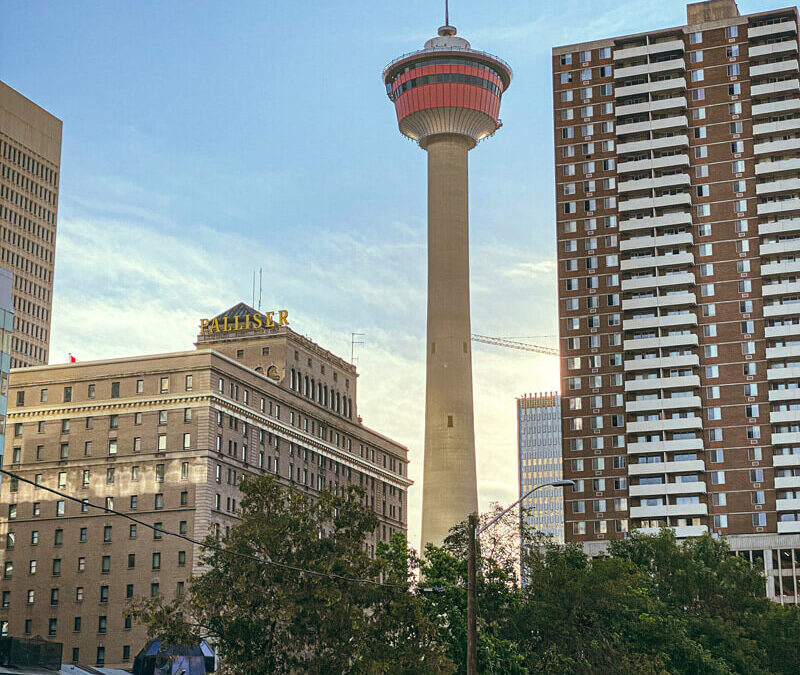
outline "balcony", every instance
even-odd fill
[[[794,191],[800,189],[800,178],[787,178],[783,179],[760,183],[756,184],[756,194],[759,195],[770,194],[780,192]],[[800,139],[798,139],[799,145],[800,143]]]
[[[666,80],[659,80],[638,84],[626,86],[619,86],[615,88],[615,97],[619,99],[629,96],[635,96],[650,93],[655,93],[672,90],[686,90],[686,81],[684,77],[679,77]]]
[[[620,241],[619,245],[622,252],[634,250],[648,249],[658,247],[671,247],[689,245],[694,243],[692,232],[682,232],[684,233],[658,236],[640,236]]]
[[[645,391],[667,389],[677,389],[696,388],[700,386],[700,379],[698,375],[688,375],[690,376],[667,377],[643,379],[625,380],[624,387],[626,392]]]
[[[693,273],[689,272],[680,272],[659,276],[624,279],[621,284],[621,291],[633,291],[654,288],[667,288],[677,286],[695,285],[695,278]]]
[[[622,311],[633,311],[641,309],[648,309],[672,307],[684,305],[696,305],[696,297],[694,293],[685,292],[651,298],[622,299]],[[800,314],[800,303],[795,311]]]
[[[754,124],[753,129],[753,136],[781,134],[800,130],[800,118],[793,118],[784,120]]]
[[[791,445],[800,443],[800,432],[780,432],[771,434],[771,443],[774,445]]]
[[[705,464],[703,460],[688,460],[686,461],[680,461],[652,463],[641,463],[629,464],[628,471],[630,476],[649,475],[671,473],[684,473],[705,472]]]
[[[614,50],[613,57],[615,61],[622,61],[649,55],[671,51],[684,51],[684,44],[682,40],[676,39],[647,45],[645,46],[625,48]]]
[[[800,367],[790,367],[774,368],[767,368],[767,377],[768,381],[773,381],[789,379],[795,379],[800,378]],[[800,303],[797,303],[799,309],[800,307]]]
[[[754,97],[782,94],[787,92],[792,93],[800,90],[800,81],[797,79],[793,79],[754,85],[751,85],[751,96]]]
[[[707,487],[704,481],[697,481],[693,482],[680,482],[651,485],[629,485],[629,497],[644,497],[656,495],[682,495],[705,494],[707,491]]]
[[[800,292],[800,282],[791,282],[788,281],[784,282],[769,284],[764,284],[762,287],[762,293],[764,297],[774,297],[784,295],[794,294]]]
[[[798,44],[796,39],[790,39],[779,42],[754,46],[750,46],[748,52],[748,58],[752,60],[754,58],[789,52],[797,52],[798,48]]]
[[[695,451],[700,452],[704,451],[703,439],[699,438],[695,439],[690,439],[635,443],[627,443],[627,454],[643,454],[659,452]]]
[[[624,352],[632,351],[645,350],[664,347],[693,346],[698,346],[698,335],[690,333],[684,335],[664,336],[651,338],[635,339],[629,339],[624,341]]]
[[[796,252],[800,251],[800,236],[796,239],[785,239],[781,241],[764,243],[759,246],[759,251],[761,256],[770,255],[778,255]]]
[[[695,367],[699,366],[699,358],[697,354],[686,354],[688,355],[669,356],[641,359],[629,359],[624,361],[624,368],[625,372],[632,372],[644,370],[650,370],[658,368],[682,368]]]
[[[786,200],[758,203],[757,206],[757,215],[763,215],[777,213],[791,212],[800,210],[800,198],[791,198]]]
[[[668,60],[631,66],[615,68],[614,74],[615,80],[623,80],[627,78],[645,75],[660,73],[672,70],[685,70],[685,63],[683,58],[677,58]]]
[[[788,20],[755,27],[748,28],[748,40],[767,37],[784,33],[796,33],[797,30],[795,21]]]
[[[751,65],[750,70],[750,77],[753,78],[764,76],[770,76],[778,73],[782,73],[788,71],[798,71],[798,61],[795,59],[757,65]]]
[[[708,527],[705,525],[695,525],[693,526],[676,526],[664,529],[670,529],[674,531],[676,538],[684,538],[700,536],[708,532]],[[650,535],[656,535],[660,533],[660,528],[633,528],[640,533]]]
[[[800,465],[800,454],[787,454],[789,455],[773,454],[773,467],[778,468],[795,467]]]
[[[685,212],[679,213],[672,213],[659,216],[643,218],[635,218],[618,221],[620,232],[626,232],[675,225],[692,225],[692,219],[691,213]]]
[[[760,143],[756,143],[754,146],[754,152],[756,155],[763,154],[772,154],[788,152],[800,149],[800,137],[796,137],[792,138]]]
[[[800,99],[796,98],[793,99],[776,101],[752,105],[752,113],[754,117],[777,114],[787,112],[792,112],[800,109]]]
[[[617,136],[619,137],[625,134],[630,134],[657,131],[672,128],[684,128],[688,126],[688,120],[686,116],[682,115],[678,115],[670,117],[653,120],[622,124],[617,124]]]
[[[656,267],[665,266],[694,265],[694,255],[688,251],[676,254],[651,256],[643,256],[622,260],[619,265],[622,272],[626,271],[646,269]]]
[[[771,402],[800,400],[800,389],[772,389],[768,391],[768,400]]]
[[[707,515],[707,505],[702,502],[697,504],[674,504],[658,506],[648,506],[630,507],[629,514],[631,518],[648,518],[674,516],[678,517],[683,516],[690,516]]]
[[[675,154],[662,157],[631,161],[622,161],[617,163],[617,173],[621,175],[626,173],[648,171],[682,166],[689,167],[689,158],[687,154]]]
[[[783,489],[800,488],[800,476],[792,476],[788,477],[775,477],[774,481],[775,485],[775,489]]]
[[[800,159],[796,158],[795,159],[761,162],[756,163],[755,168],[755,172],[757,176],[767,175],[777,173],[781,173],[791,171],[800,171]],[[800,123],[800,119],[794,121]],[[800,128],[800,124],[797,126]]]
[[[703,422],[701,417],[687,417],[685,418],[667,419],[639,422],[626,422],[626,433],[653,433],[666,431],[699,430],[703,429]]]
[[[676,147],[688,147],[689,143],[688,136],[681,134],[671,136],[617,144],[617,154],[622,155],[628,153],[637,153]]]
[[[777,532],[781,534],[800,533],[800,521],[787,521],[783,522],[779,521],[777,524]]]
[[[623,181],[618,184],[618,192],[622,193],[626,192],[656,189],[678,186],[690,186],[691,180],[688,174],[683,173],[681,174],[674,174],[657,177],[644,179]]]
[[[791,358],[800,356],[800,345],[795,345],[793,346],[771,347],[766,348],[766,358],[770,360],[774,359]]]
[[[758,230],[759,235],[786,234],[796,232],[800,232],[800,218],[791,218],[789,219],[783,219],[775,222],[759,223]]]
[[[697,396],[684,396],[673,398],[662,398],[634,401],[627,401],[625,405],[626,412],[631,413],[666,410],[696,409],[702,407],[701,399]]]
[[[800,272],[800,260],[792,261],[774,262],[762,264],[761,269],[761,276],[767,276],[785,274],[790,274]],[[778,314],[772,314],[772,316],[776,316]],[[793,221],[797,219],[789,219]],[[781,222],[788,222],[786,221],[778,221]]]
[[[768,338],[787,337],[792,336],[800,336],[800,324],[790,324],[792,325],[774,326],[765,326],[765,337]]]
[[[679,326],[696,326],[698,322],[697,317],[693,312],[688,312],[680,314],[652,317],[632,319],[623,319],[623,330],[640,330],[652,328],[665,328]]]
[[[687,102],[685,96],[675,96],[670,98],[633,104],[619,105],[615,106],[615,114],[617,118],[632,115],[637,115],[646,113],[657,112],[668,110],[676,110],[678,111],[687,109]]]
[[[774,411],[770,412],[770,423],[775,424],[788,423],[800,421],[800,410],[790,410],[786,411]]]

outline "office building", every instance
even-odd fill
[[[500,127],[499,116],[501,96],[511,83],[511,68],[497,57],[472,49],[469,42],[457,35],[446,14],[445,25],[438,29],[438,36],[427,41],[423,49],[400,57],[384,68],[383,77],[388,96],[394,104],[400,131],[427,152],[428,178],[428,277],[425,432],[422,520],[422,546],[429,542],[440,545],[453,527],[478,510],[473,411],[469,277],[468,216],[468,152]]]
[[[687,25],[560,47],[553,49],[564,475],[578,484],[565,494],[566,537],[593,551],[633,530],[653,532],[666,525],[682,538],[708,532],[726,536],[734,551],[763,562],[769,596],[796,601],[800,542],[800,313],[797,253],[800,249],[800,101],[796,8],[741,15],[734,0],[714,0],[687,5]]]
[[[62,125],[61,121],[0,81],[0,265],[10,269],[14,276],[13,298],[14,320],[14,334],[11,340],[11,366],[17,367],[48,364],[60,167]]]
[[[561,396],[554,392],[523,395],[517,400],[519,470],[519,493],[521,497],[536,486],[562,479],[561,436]],[[564,543],[564,522],[562,488],[549,486],[537,490],[523,501],[525,523],[533,530],[549,536],[554,543]]]
[[[5,467],[25,478],[95,504],[113,507],[155,527],[201,540],[210,533],[221,537],[237,523],[238,481],[244,475],[274,474],[290,487],[314,495],[327,486],[342,491],[347,484],[361,485],[381,524],[365,547],[373,555],[376,544],[407,528],[407,449],[363,425],[357,410],[357,373],[355,367],[277,321],[273,326],[249,306],[239,304],[204,325],[193,351],[12,370]],[[21,637],[39,635],[64,644],[64,662],[126,667],[146,641],[146,630],[123,615],[129,598],[161,594],[169,600],[186,592],[189,578],[200,571],[200,548],[53,494],[8,477],[0,484],[0,633]]]
[[[13,274],[7,269],[0,265],[0,468],[3,464],[3,453],[5,433],[11,358],[11,343],[13,335],[14,316],[12,295],[13,283]],[[2,476],[0,476],[0,482],[2,482]]]

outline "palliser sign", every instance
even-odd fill
[[[240,330],[247,330],[289,325],[288,314],[288,310],[278,310],[264,313],[254,313],[241,316],[237,315],[232,317],[224,316],[221,321],[217,318],[200,320],[200,326],[201,332],[224,332]]]

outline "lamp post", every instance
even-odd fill
[[[520,498],[483,526],[478,528],[478,516],[475,512],[468,517],[468,578],[467,589],[468,593],[467,602],[467,675],[477,675],[477,597],[476,550],[478,537],[534,492],[539,489],[546,487],[564,487],[574,485],[574,481],[563,479],[537,485],[524,494]]]

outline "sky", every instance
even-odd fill
[[[366,334],[356,351],[359,374],[359,411],[366,425],[408,446],[410,459],[409,538],[415,546],[419,540],[424,414],[426,278],[426,168],[424,152],[400,134],[380,76],[386,62],[421,47],[443,22],[443,1],[265,0],[87,1],[0,0],[0,78],[64,121],[50,362],[65,362],[72,352],[80,361],[191,349],[200,319],[252,298],[252,271],[263,269],[262,308],[288,308],[293,329],[345,358],[350,357],[352,331]],[[450,20],[475,48],[501,56],[515,71],[501,107],[502,129],[470,153],[471,308],[473,332],[490,336],[536,337],[526,341],[555,347],[557,326],[550,48],[556,46],[685,24],[683,0],[515,0],[451,0]],[[558,361],[553,357],[476,344],[473,359],[479,504],[510,503],[518,496],[515,398],[526,392],[558,390]],[[738,0],[742,14],[783,6],[774,0]]]

